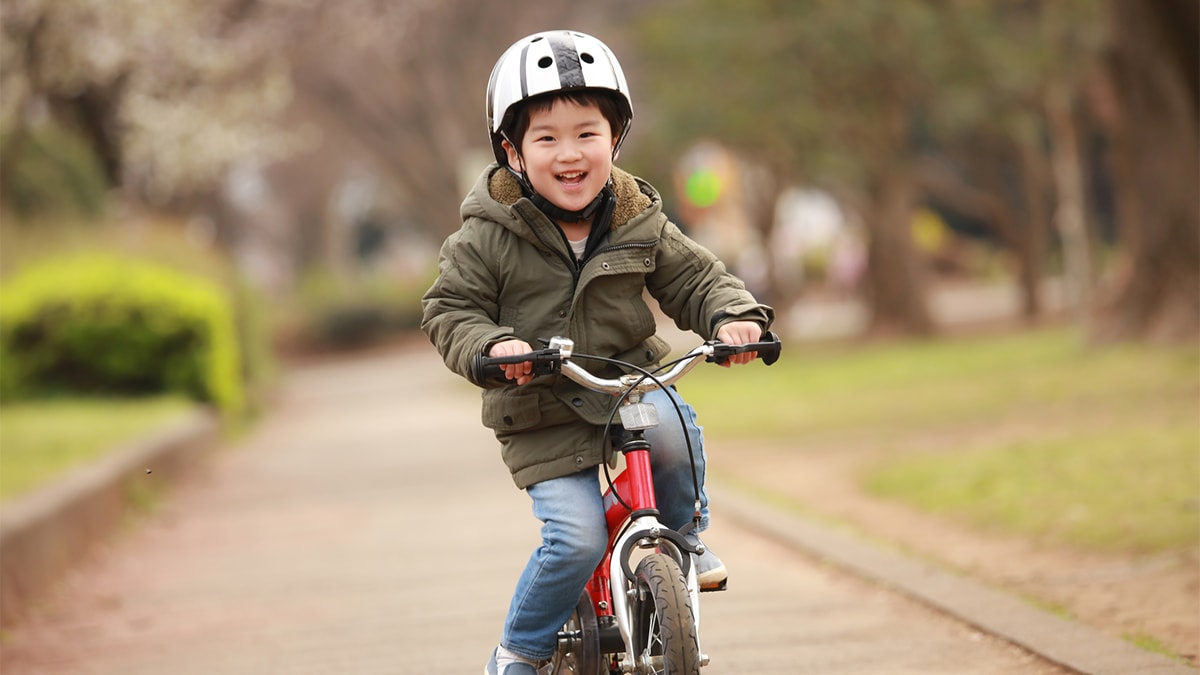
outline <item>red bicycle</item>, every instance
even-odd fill
[[[504,380],[502,364],[532,362],[534,374],[560,373],[592,391],[611,394],[618,398],[609,425],[619,416],[622,433],[612,458],[624,457],[625,468],[613,478],[604,464],[609,483],[603,497],[609,538],[607,553],[597,567],[568,622],[559,633],[558,646],[548,671],[553,674],[579,673],[588,675],[647,674],[694,675],[710,660],[700,649],[699,592],[691,557],[704,552],[685,537],[700,519],[699,483],[693,467],[696,519],[678,532],[664,525],[659,519],[649,456],[652,450],[644,432],[659,425],[657,407],[641,400],[644,393],[673,385],[702,361],[722,363],[734,354],[754,352],[769,366],[778,359],[782,345],[774,333],[766,332],[762,341],[738,346],[709,341],[653,372],[613,359],[573,353],[573,341],[557,337],[549,341],[546,348],[518,356],[496,357],[477,356],[473,364],[475,381]],[[574,361],[591,360],[617,364],[632,372],[615,379],[598,378]]]

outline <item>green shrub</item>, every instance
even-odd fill
[[[313,274],[307,277],[290,305],[277,316],[277,331],[286,348],[322,351],[351,350],[379,343],[419,330],[422,313],[420,299],[433,280],[433,276],[408,278],[370,277],[343,283],[329,275]]]
[[[0,397],[10,399],[51,392],[118,393],[180,392],[231,413],[242,412],[244,404],[241,358],[232,304],[226,293],[213,282],[140,261],[95,254],[52,259],[27,268],[0,289]]]

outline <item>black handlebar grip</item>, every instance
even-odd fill
[[[533,366],[532,374],[541,375],[555,372],[560,356],[558,349],[544,349],[523,354],[508,356],[491,357],[477,354],[472,358],[471,370],[472,380],[480,386],[490,382],[499,383],[511,382],[506,376],[502,366],[508,364],[532,362]]]
[[[769,366],[777,361],[781,353],[782,344],[777,335],[770,331],[767,331],[761,336],[763,340],[756,344],[753,350],[757,352],[759,358],[763,361],[765,365]]]
[[[726,362],[731,355],[752,352],[756,352],[758,358],[762,360],[766,365],[771,365],[777,361],[781,352],[781,343],[779,339],[773,332],[767,331],[762,334],[761,341],[739,345],[733,345],[716,342],[709,342],[715,348],[713,353],[706,361],[722,364]]]
[[[491,357],[487,357],[481,354],[477,354],[473,356],[471,366],[471,378],[473,382],[481,386],[489,381],[501,382],[506,380],[505,374],[500,364],[493,361]]]

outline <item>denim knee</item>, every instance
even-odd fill
[[[570,566],[582,571],[588,576],[601,561],[607,549],[608,537],[605,521],[595,522],[580,522],[550,521],[545,523],[542,528],[543,546],[554,551],[553,557],[566,562]]]
[[[588,575],[602,559],[607,546],[607,528],[600,499],[598,477],[594,469],[532,486],[528,491],[534,499],[534,515],[544,522],[541,529],[542,545],[548,555],[576,569],[587,567]]]

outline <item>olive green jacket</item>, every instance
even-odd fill
[[[617,198],[610,230],[605,239],[583,263],[577,266],[559,227],[525,198],[515,177],[494,163],[485,170],[461,206],[462,228],[446,239],[439,254],[439,276],[424,296],[422,328],[451,370],[470,380],[472,359],[500,341],[517,337],[537,348],[539,338],[566,337],[574,340],[576,353],[613,357],[645,367],[653,365],[669,353],[668,344],[655,335],[656,319],[645,301],[646,290],[679,327],[711,340],[722,324],[745,318],[769,327],[774,310],[757,302],[713,254],[689,239],[663,215],[660,195],[649,184],[614,167],[612,179]],[[614,403],[612,396],[590,392],[560,375],[538,377],[527,385],[475,383],[483,387],[482,422],[494,431],[502,446],[502,456],[519,488],[602,463],[607,441],[602,434]],[[583,361],[584,365],[600,376],[613,377],[617,372]]]

